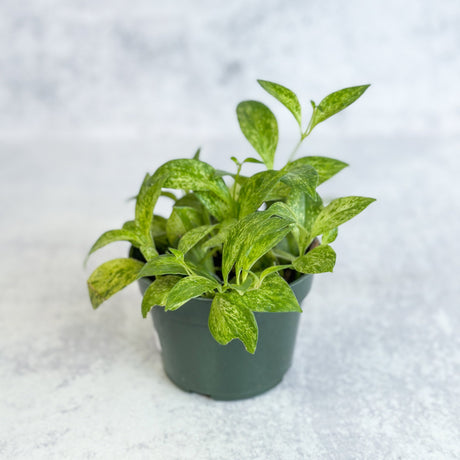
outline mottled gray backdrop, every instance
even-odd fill
[[[458,82],[460,71],[460,8],[457,0],[393,0],[377,1],[353,0],[345,2],[322,0],[207,1],[111,0],[100,1],[82,0],[1,0],[0,5],[0,136],[86,136],[127,138],[182,134],[206,140],[212,137],[235,136],[234,106],[242,98],[265,98],[255,83],[257,77],[284,83],[296,90],[305,102],[312,98],[318,100],[327,93],[340,87],[369,82],[374,85],[366,96],[366,104],[353,107],[353,113],[345,114],[323,130],[332,133],[339,127],[341,134],[447,134],[457,132],[460,121]]]

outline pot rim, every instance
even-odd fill
[[[292,288],[299,284],[305,279],[314,275],[312,274],[301,274],[303,275],[291,283],[288,285]],[[193,298],[194,301],[211,302],[215,299],[211,298],[200,296],[198,297]],[[142,278],[137,281],[141,281],[146,280],[144,282],[148,281],[150,285],[152,281],[151,281],[146,278]]]

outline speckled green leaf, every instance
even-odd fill
[[[143,268],[139,273],[138,278],[146,277],[151,276],[158,276],[171,274],[182,275],[186,275],[187,273],[184,267],[179,263],[174,255],[170,254],[164,254],[159,256],[158,256],[146,263]]]
[[[329,244],[335,241],[338,235],[338,228],[336,227],[323,235],[322,240],[322,244]]]
[[[268,81],[262,80],[258,80],[258,82],[262,87],[266,91],[280,102],[292,113],[301,128],[301,107],[298,99],[295,93],[289,89],[279,84]]]
[[[290,265],[274,265],[269,267],[268,267],[261,272],[258,276],[259,276],[259,282],[261,282],[268,276],[274,273],[276,273],[283,270],[288,268],[292,268],[292,266]],[[296,257],[292,256],[293,260]]]
[[[303,255],[295,260],[294,259],[293,266],[298,272],[312,274],[328,272],[332,272],[336,261],[336,254],[332,247],[325,245],[321,245]]]
[[[218,343],[225,345],[234,339],[238,339],[242,341],[247,351],[253,354],[257,348],[258,329],[254,314],[245,306],[239,305],[239,299],[240,295],[234,291],[228,291],[222,294],[216,294],[211,307],[208,323],[210,332]]]
[[[193,159],[179,159],[169,161],[161,166],[156,172],[154,176],[158,177],[165,176],[166,178],[164,185],[167,188],[198,191],[210,191],[214,193],[227,203],[231,203],[231,197],[229,191],[222,178],[218,177],[214,168],[205,162]]]
[[[260,172],[247,179],[239,192],[239,196],[238,200],[239,204],[239,217],[241,218],[246,216],[257,210],[263,203],[266,200],[267,196],[283,175],[284,173],[280,171],[269,170]]]
[[[172,246],[176,246],[181,237],[190,230],[204,224],[202,213],[195,209],[190,207],[174,206],[170,216],[167,221],[166,226],[166,234],[169,242]]]
[[[242,295],[240,302],[245,305],[253,311],[260,312],[291,312],[295,311],[300,312],[302,311],[294,294],[288,283],[277,273],[272,273],[266,276],[258,289],[253,290],[249,290]]]
[[[279,201],[272,204],[269,208],[270,212],[274,215],[276,215],[284,218],[293,222],[297,221],[297,217],[291,208],[285,203]]]
[[[331,158],[320,156],[307,156],[298,159],[290,163],[286,166],[286,170],[287,169],[293,168],[299,165],[308,165],[313,167],[317,172],[319,177],[318,186],[324,182],[339,172],[343,169],[348,166],[348,164],[339,160]]]
[[[296,216],[296,221],[304,227],[308,231],[310,230],[317,216],[323,207],[321,199],[316,193],[314,199],[298,190],[292,190],[286,201],[287,205]]]
[[[201,192],[195,192],[197,197],[211,215],[215,217],[220,221],[234,214],[233,203],[228,203],[230,202],[224,200],[213,192],[207,192],[203,191]]]
[[[219,282],[200,276],[192,275],[184,278],[177,283],[169,293],[166,300],[165,310],[175,310],[191,299],[200,296],[205,293],[211,292],[219,286]]]
[[[212,237],[208,240],[203,243],[202,248],[204,250],[206,250],[222,246],[224,242],[225,242],[232,227],[236,223],[236,219],[230,218],[232,219],[227,219],[218,224],[218,230],[217,234]]]
[[[311,165],[295,164],[290,163],[286,168],[283,168],[284,173],[280,180],[292,188],[295,188],[313,197],[316,192],[316,188],[318,184],[318,173]]]
[[[155,206],[160,195],[162,187],[165,182],[165,175],[156,175],[153,177],[148,174],[145,177],[136,200],[135,215],[135,223],[140,232],[143,237],[150,238],[150,227]]]
[[[90,299],[94,310],[102,303],[116,293],[137,279],[139,272],[145,264],[132,258],[119,258],[104,263],[94,270],[87,282]]]
[[[222,270],[224,280],[227,281],[230,271],[234,264],[237,277],[239,272],[244,271],[243,282],[246,277],[246,273],[259,258],[279,243],[290,230],[291,221],[274,215],[269,209],[266,211],[253,213],[237,222],[231,229],[226,242],[223,247]]]
[[[142,303],[142,314],[144,318],[145,318],[151,309],[155,306],[164,306],[166,303],[166,299],[170,291],[181,278],[181,277],[170,275],[157,277],[148,287],[145,292]]]
[[[97,250],[111,243],[119,241],[127,241],[134,245],[138,247],[141,243],[139,236],[134,231],[125,229],[120,229],[118,230],[110,230],[102,234],[93,245],[90,250],[87,257],[93,253]]]
[[[314,111],[311,124],[311,129],[318,124],[323,121],[346,108],[358,99],[367,89],[371,85],[363,85],[359,86],[349,87],[332,93],[324,98],[316,108]]]
[[[180,239],[178,247],[179,251],[185,254],[191,249],[200,241],[212,231],[216,228],[216,225],[205,225],[194,228],[190,230]]]
[[[274,158],[278,141],[278,125],[275,117],[269,108],[260,102],[256,101],[243,101],[237,105],[237,115],[240,127],[244,135],[261,157],[268,169],[273,169]]]
[[[370,204],[376,200],[371,198],[356,196],[350,196],[333,200],[319,213],[314,223],[312,231],[313,236],[320,235],[330,231],[349,220],[361,212]]]

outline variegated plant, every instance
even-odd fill
[[[132,282],[143,277],[152,279],[141,304],[144,318],[153,306],[164,306],[165,310],[177,310],[193,297],[204,296],[213,299],[209,317],[209,329],[218,343],[225,344],[236,338],[242,341],[247,351],[255,353],[259,331],[253,312],[283,312],[302,311],[288,283],[303,274],[313,274],[333,271],[336,255],[330,244],[337,238],[337,227],[365,209],[375,199],[356,196],[337,198],[325,206],[316,188],[348,165],[344,162],[327,157],[307,156],[294,160],[297,149],[315,126],[350,105],[362,95],[369,85],[349,87],[328,95],[317,105],[312,101],[313,112],[305,129],[299,99],[292,91],[281,85],[266,81],[259,81],[260,85],[291,112],[298,124],[300,132],[299,140],[287,164],[280,170],[273,169],[278,140],[278,127],[276,118],[267,106],[257,101],[244,101],[237,106],[237,115],[241,131],[260,156],[262,161],[250,157],[242,161],[232,158],[236,165],[236,174],[221,171],[200,160],[198,151],[192,159],[172,160],[159,167],[153,175],[146,175],[136,198],[135,217],[120,229],[107,231],[93,245],[90,254],[111,242],[123,240],[131,242],[133,257],[111,260],[98,267],[88,279],[89,295],[94,308]],[[167,219],[154,213],[155,206],[161,195],[175,201],[171,214]],[[266,169],[249,177],[240,174],[246,162],[265,164]]]

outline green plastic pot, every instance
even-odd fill
[[[175,311],[165,311],[163,307],[153,307],[152,312],[153,322],[159,338],[162,359],[165,372],[172,382],[185,391],[206,395],[216,400],[234,400],[248,398],[265,392],[278,384],[291,365],[300,313],[295,312],[281,313],[255,313],[259,331],[258,343],[255,354],[248,353],[240,341],[236,339],[224,346],[215,341],[208,328],[208,318],[212,300],[205,298],[194,298]],[[305,275],[290,284],[300,304],[311,289],[313,275]],[[144,293],[151,281],[145,278],[138,281],[142,293]]]

